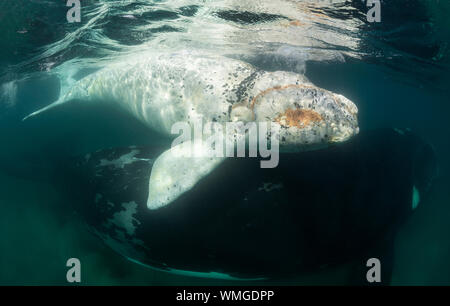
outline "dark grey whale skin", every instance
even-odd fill
[[[167,270],[173,269],[201,272],[219,272],[238,278],[285,278],[317,270],[324,266],[332,266],[354,261],[361,264],[353,271],[352,284],[366,284],[366,261],[374,256],[382,261],[383,284],[389,283],[392,266],[394,236],[399,227],[412,212],[413,185],[417,188],[423,200],[437,171],[437,164],[432,147],[407,130],[385,129],[361,133],[349,142],[319,151],[294,154],[281,154],[279,166],[273,169],[261,169],[258,158],[230,158],[197,184],[194,188],[167,206],[156,210],[147,210],[148,183],[153,161],[165,148],[142,147],[107,149],[77,159],[70,173],[71,180],[64,180],[77,199],[76,211],[83,217],[90,229],[108,245],[127,258],[158,269]],[[149,160],[136,160],[121,167],[104,163],[128,154],[133,150],[140,152],[135,157]],[[128,214],[128,218],[117,218]]]

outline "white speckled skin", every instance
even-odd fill
[[[240,61],[232,60],[221,60],[215,55],[193,55],[188,52],[181,52],[176,54],[152,54],[131,58],[109,67],[103,69],[80,80],[63,96],[55,104],[61,104],[74,99],[79,99],[93,101],[106,101],[116,103],[142,121],[151,128],[169,135],[173,124],[181,121],[190,122],[202,116],[205,121],[212,121],[214,117],[219,121],[228,121],[230,101],[234,101],[232,90],[234,85],[239,83],[253,72],[252,67]]]
[[[199,157],[186,157],[185,151],[196,150],[201,150],[203,153],[211,148],[201,145],[197,145],[190,142],[185,142],[166,151],[158,157],[153,166],[150,177],[149,184],[149,195],[147,203],[148,208],[154,210],[165,206],[179,197],[180,195],[194,187],[197,182],[216,168],[225,158],[203,156]]]
[[[271,121],[282,116],[288,109],[295,110],[308,110],[313,111],[320,115],[323,120],[319,122],[313,122],[300,128],[281,124],[279,139],[280,143],[280,151],[298,151],[309,150],[325,146],[329,143],[344,142],[359,132],[357,117],[358,110],[355,104],[343,96],[317,87],[312,84],[303,76],[293,73],[279,71],[277,72],[265,73],[259,77],[251,91],[253,109],[257,121]]]
[[[325,119],[319,124],[313,124],[300,129],[296,127],[282,128],[280,132],[280,149],[287,147],[290,151],[292,147],[311,148],[331,142],[345,141],[358,132],[357,109],[353,103],[344,97],[316,87],[302,75],[288,72],[266,72],[257,70],[245,62],[217,55],[184,51],[171,54],[147,54],[132,57],[105,68],[80,80],[54,103],[30,115],[30,117],[55,106],[76,99],[91,101],[104,101],[118,104],[124,109],[153,129],[169,136],[173,124],[180,121],[192,123],[202,118],[204,122],[255,121],[272,122],[288,109],[313,109]]]

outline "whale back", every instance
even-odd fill
[[[173,124],[180,121],[192,123],[202,119],[209,122],[226,122],[230,120],[231,107],[240,97],[243,82],[256,70],[251,66],[241,61],[214,55],[200,55],[187,52],[172,54],[137,56],[100,70],[78,81],[54,103],[29,115],[25,119],[37,115],[54,107],[74,100],[93,101],[103,101],[118,105],[151,128],[160,132],[170,135]]]

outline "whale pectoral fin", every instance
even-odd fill
[[[214,157],[213,151],[203,144],[193,144],[190,142],[185,142],[169,149],[160,155],[155,162],[152,169],[149,182],[149,194],[147,202],[147,207],[152,210],[164,207],[195,186],[196,183],[215,169],[226,158],[220,157]]]

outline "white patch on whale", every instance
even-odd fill
[[[394,131],[401,135],[404,135],[406,133],[402,130],[397,128],[394,128]]]
[[[132,236],[135,232],[136,226],[132,223],[135,222],[140,225],[140,223],[137,219],[133,217],[137,212],[137,209],[138,205],[136,202],[132,201],[133,202],[123,203],[122,206],[123,210],[114,214],[112,219],[109,221],[113,224],[125,230],[128,235]]]
[[[258,188],[258,191],[261,191],[270,192],[274,190],[278,190],[283,188],[283,184],[282,183],[274,184],[270,182],[268,183],[264,183],[263,186]]]
[[[142,160],[143,161],[147,161],[151,160],[149,159],[136,158],[135,155],[139,153],[139,150],[132,150],[130,153],[120,156],[120,158],[112,160],[102,159],[100,161],[100,166],[114,166],[114,167],[123,169],[126,165],[133,163],[133,162]]]

